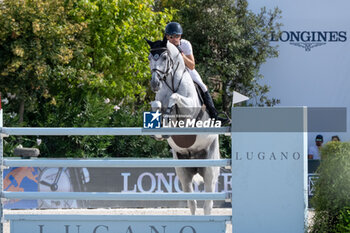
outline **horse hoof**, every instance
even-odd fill
[[[165,139],[163,137],[159,137],[154,135],[150,135],[150,137],[158,141],[162,141]]]

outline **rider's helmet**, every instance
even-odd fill
[[[176,22],[171,22],[167,24],[165,30],[165,34],[170,35],[174,35],[174,34],[178,35],[182,35],[183,33],[183,32],[182,28],[180,24]]]

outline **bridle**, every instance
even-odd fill
[[[178,62],[175,69],[173,71],[172,67],[174,66],[174,62],[172,58],[168,55],[167,55],[167,67],[165,71],[157,69],[156,68],[151,70],[152,75],[155,71],[158,74],[162,74],[160,75],[159,76],[159,80],[165,84],[173,93],[177,93],[181,84],[183,77],[183,76],[187,69],[185,68],[182,75],[181,74],[181,78],[176,88],[174,82],[175,78],[174,78],[180,63],[181,62]],[[152,47],[151,52],[154,51],[164,50],[164,52],[162,54],[165,52],[167,52],[167,54],[171,53],[170,52],[166,47],[162,47],[158,48],[153,48]],[[168,84],[167,79],[168,76],[171,76],[171,86]],[[180,53],[178,52],[176,57],[180,55]],[[154,57],[157,55],[160,57],[157,53]]]

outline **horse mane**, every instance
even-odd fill
[[[177,57],[180,52],[179,51],[176,47],[176,46],[171,43],[168,40],[167,44],[167,48],[170,56],[173,60]]]

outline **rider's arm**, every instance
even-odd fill
[[[182,55],[186,66],[191,70],[193,70],[195,67],[195,62],[193,54],[187,55],[186,55],[183,53],[180,54]]]
[[[184,60],[186,67],[187,67],[191,70],[193,70],[195,67],[195,60],[193,55],[192,46],[190,42],[182,39],[181,41],[181,45],[179,45],[177,46]]]

